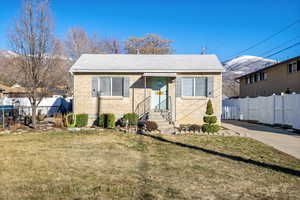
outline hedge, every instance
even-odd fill
[[[83,127],[87,126],[88,120],[88,114],[76,114],[76,127]]]
[[[105,114],[101,114],[99,117],[99,126],[103,127],[104,128],[114,128],[115,126],[115,115],[112,113],[103,113]]]
[[[131,125],[137,125],[138,121],[138,115],[135,113],[128,113],[124,115],[123,117],[123,121],[126,123],[127,120],[128,122],[128,124]]]

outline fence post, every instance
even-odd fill
[[[2,109],[2,117],[3,129],[5,128],[5,121],[4,117],[5,117],[4,113],[4,109]]]
[[[285,94],[281,93],[282,101],[282,124],[285,124],[285,110],[284,99],[284,95]]]
[[[275,124],[276,120],[276,95],[274,92],[272,96],[273,96],[273,124]]]
[[[250,110],[249,101],[250,101],[248,96],[246,97],[247,99],[247,119],[245,120],[251,120],[249,119],[250,117]]]

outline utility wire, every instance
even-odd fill
[[[260,54],[258,55],[262,57],[264,56],[262,55],[268,54],[274,50],[277,49],[282,46],[298,38],[300,38],[300,35],[297,36],[291,39],[286,41],[275,47],[270,50],[264,52]]]
[[[258,46],[263,43],[269,40],[279,34],[288,29],[296,24],[300,22],[300,19],[297,19],[297,20],[290,24],[286,26],[277,32],[276,32],[273,34],[258,42],[239,52],[233,55],[226,58],[225,58],[226,60],[222,62],[225,62],[231,59],[236,56],[240,55],[240,54],[245,52],[256,47],[257,46]]]

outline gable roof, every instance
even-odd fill
[[[225,70],[216,55],[157,55],[115,54],[82,54],[78,60],[74,63],[70,70],[71,73],[76,72],[222,72]]]

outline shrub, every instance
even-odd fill
[[[189,131],[197,132],[195,131],[199,132],[201,130],[201,126],[200,126],[196,124],[191,124],[193,125],[190,125],[188,129],[189,129]]]
[[[126,123],[127,120],[128,122],[128,124],[131,125],[137,125],[138,119],[138,115],[135,113],[128,113],[124,115],[123,117],[123,121]]]
[[[213,124],[217,122],[217,117],[215,116],[204,116],[203,121],[204,119],[204,122],[209,124]]]
[[[220,126],[215,124],[214,125],[204,124],[202,127],[202,131],[204,132],[213,133],[218,132],[220,130]]]
[[[203,132],[212,133],[218,132],[220,129],[220,127],[216,124],[215,123],[217,122],[217,118],[216,116],[212,116],[213,114],[213,109],[212,104],[210,99],[207,104],[206,113],[207,116],[205,116],[204,115],[203,120],[205,123],[202,127],[202,130]]]
[[[101,114],[99,117],[99,126],[103,127],[104,128],[114,128],[115,126],[115,115],[112,113],[103,113],[105,114]]]
[[[158,129],[158,126],[156,122],[152,121],[146,121],[145,125],[146,129],[146,130],[152,132],[150,131],[154,131]]]
[[[88,114],[76,114],[76,127],[83,127],[87,126],[88,120]]]
[[[208,103],[207,101],[206,115],[211,115],[215,112],[213,112],[213,108],[211,100],[209,99]]]
[[[76,125],[76,115],[74,113],[70,113],[66,115],[64,119],[64,123],[65,127],[72,128],[74,128]]]

